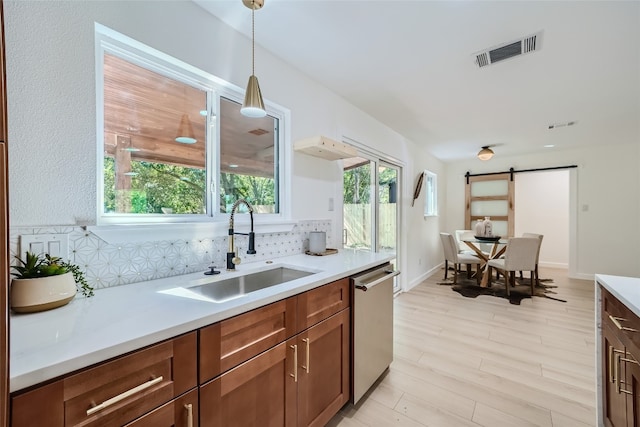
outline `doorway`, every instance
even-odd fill
[[[515,200],[516,206],[514,235],[519,236],[526,232],[530,232],[544,235],[544,239],[540,253],[540,265],[545,267],[569,269],[570,225],[570,169],[543,171],[515,175]]]

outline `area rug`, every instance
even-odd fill
[[[526,298],[531,298],[530,279],[526,277],[522,279],[516,278],[516,286],[510,288],[510,295],[507,297],[503,279],[493,282],[492,286],[484,288],[477,285],[475,278],[467,279],[466,273],[458,273],[458,281],[457,285],[453,285],[453,280],[448,279],[437,283],[440,285],[452,285],[452,290],[457,292],[466,297],[471,298],[475,298],[481,295],[485,295],[508,299],[511,304],[520,305],[521,301]],[[534,288],[534,296],[547,298],[562,302],[567,302],[565,300],[551,296],[557,293],[553,290],[558,286],[553,284],[553,279],[540,279],[540,285]]]

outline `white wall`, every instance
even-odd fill
[[[8,98],[8,138],[10,146],[10,211],[11,227],[30,226],[96,224],[96,127],[94,51],[94,21],[104,25],[241,87],[245,84],[250,68],[250,40],[230,28],[189,1],[120,2],[108,1],[75,2],[4,1]],[[422,206],[409,207],[416,172],[426,168],[441,172],[440,184],[445,185],[443,165],[395,132],[356,108],[256,45],[256,63],[262,91],[266,99],[291,110],[291,141],[320,134],[340,140],[346,137],[356,140],[399,161],[403,165],[404,197],[401,220],[403,242],[400,250],[406,257],[401,265],[403,282],[408,283],[442,259],[437,244],[438,221],[421,219]],[[342,212],[342,173],[338,162],[331,162],[291,152],[293,173],[291,189],[293,219],[331,219],[333,223],[333,242],[340,242],[340,223]],[[329,197],[334,197],[334,211],[329,211]]]
[[[408,286],[412,287],[438,269],[444,260],[443,252],[439,234],[444,229],[447,216],[447,201],[446,170],[445,165],[438,163],[436,159],[425,151],[413,146],[414,152],[412,159],[413,173],[405,183],[405,203],[406,219],[402,237],[407,243],[407,252],[405,256],[408,263],[406,268],[408,279]],[[411,202],[418,175],[427,169],[438,176],[438,198],[439,214],[435,217],[424,217],[425,192],[423,188],[419,197],[411,207]]]
[[[514,157],[502,157],[497,147],[495,157],[486,163],[477,159],[447,164],[447,214],[446,229],[461,228],[464,223],[464,174],[468,171],[475,173],[506,171],[511,167],[518,169],[526,169],[561,166],[574,164],[578,166],[571,175],[570,197],[576,200],[569,226],[574,228],[575,236],[570,243],[571,276],[589,279],[596,273],[640,277],[640,226],[640,140],[621,144],[605,144],[601,147],[594,147],[577,150],[551,150],[542,154]]]
[[[514,174],[515,190],[515,219],[514,223],[515,236],[520,236],[525,232],[544,235],[543,242],[540,253],[539,264],[544,267],[568,268],[569,262],[569,252],[570,220],[569,216],[570,200],[569,186],[570,174],[569,170],[553,170],[518,174]]]
[[[96,148],[94,50],[94,21],[100,23],[241,87],[245,85],[250,65],[250,41],[188,1],[90,1],[4,1],[6,44],[11,227],[24,226],[94,224],[96,212]],[[445,165],[411,142],[257,46],[256,61],[264,98],[291,110],[291,140],[321,134],[338,139],[351,138],[400,161],[403,166],[402,244],[400,250],[405,260],[401,265],[403,284],[413,284],[442,261],[438,231],[462,228],[464,221],[464,173],[468,170],[474,173],[500,170],[578,164],[575,186],[577,205],[589,207],[587,211],[578,210],[574,222],[576,237],[572,255],[576,274],[581,277],[602,273],[640,276],[638,245],[640,238],[640,141],[625,141],[625,145],[611,145],[603,140],[603,149],[552,151],[544,155],[503,158],[499,153],[489,162],[483,163],[475,159]],[[342,208],[340,164],[293,153],[292,212],[294,219],[329,219],[339,225]],[[426,167],[439,175],[440,217],[423,219],[424,191],[414,207],[410,206],[416,176]],[[333,226],[333,241],[340,242],[339,227]],[[334,211],[328,211],[328,199],[334,196]]]

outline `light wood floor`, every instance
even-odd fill
[[[539,297],[523,300],[521,305],[512,305],[505,299],[483,296],[474,299],[463,297],[446,286],[436,284],[443,276],[443,269],[411,290],[395,298],[394,361],[385,376],[356,406],[348,405],[327,425],[334,427],[369,426],[440,426],[445,427],[468,426],[506,427],[527,426],[578,427],[595,425],[595,354],[593,281],[567,279],[565,270],[541,269],[540,278],[553,278],[559,295],[566,303]]]

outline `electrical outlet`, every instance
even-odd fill
[[[25,235],[20,235],[20,257],[25,260],[27,251],[38,255],[47,253],[52,256],[59,257],[66,260],[68,259],[68,234],[62,233],[56,234],[47,234]]]

